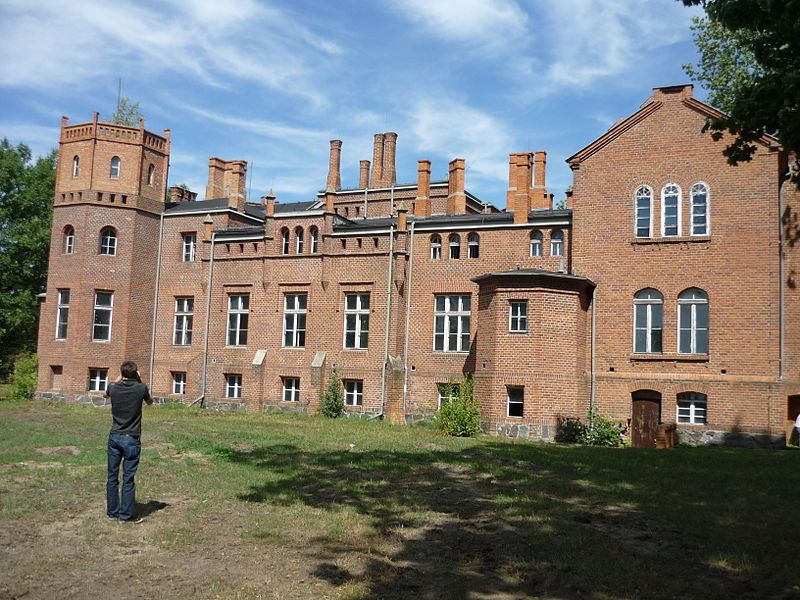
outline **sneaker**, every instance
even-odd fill
[[[118,521],[118,517],[111,516],[107,516],[108,520],[113,522]]]
[[[137,524],[142,523],[144,519],[142,517],[138,517],[136,518],[125,520],[120,520],[120,523],[126,523]]]

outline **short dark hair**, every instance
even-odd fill
[[[138,375],[138,367],[135,362],[127,361],[121,364],[121,374],[123,378],[128,379],[137,379]]]

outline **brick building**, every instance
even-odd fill
[[[247,163],[210,158],[205,201],[189,190],[172,187],[165,203],[170,135],[97,122],[75,125],[62,121],[48,281],[39,334],[40,396],[95,402],[123,359],[135,359],[156,396],[205,405],[315,412],[334,367],[343,380],[348,414],[404,422],[431,417],[446,399],[445,383],[471,373],[487,432],[552,440],[559,417],[584,416],[591,407],[629,425],[634,444],[651,446],[659,432],[675,424],[680,439],[693,443],[783,442],[788,419],[800,411],[800,228],[797,215],[800,194],[786,181],[787,155],[772,137],[761,138],[753,161],[735,168],[726,165],[721,147],[700,129],[715,110],[691,97],[691,86],[657,88],[639,110],[567,160],[574,171],[574,186],[565,209],[554,209],[546,185],[546,152],[511,153],[505,210],[466,191],[464,158],[451,160],[447,180],[431,181],[431,162],[421,159],[415,183],[396,183],[396,133],[376,134],[372,161],[361,160],[358,187],[343,189],[340,176],[341,140],[332,140],[326,188],[307,202],[283,204],[270,194],[251,204],[245,194]]]

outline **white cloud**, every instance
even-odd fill
[[[0,139],[7,137],[12,144],[24,143],[30,148],[34,158],[48,154],[51,150],[57,147],[59,138],[60,131],[58,127],[49,127],[32,123],[10,122],[0,122]]]

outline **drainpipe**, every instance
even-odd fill
[[[779,371],[779,381],[784,381],[785,359],[785,337],[784,333],[785,313],[785,291],[784,287],[785,267],[785,233],[783,224],[784,200],[784,192],[789,180],[785,178],[779,190],[779,275],[780,279],[779,284]]]
[[[157,319],[158,305],[160,282],[160,273],[163,238],[163,233],[164,213],[162,212],[160,216],[159,231],[159,240],[157,253],[156,276],[155,274],[156,282],[154,296],[154,302],[152,324],[149,369],[149,374],[148,387],[152,392],[153,386],[153,374],[155,354],[155,342]]]
[[[384,359],[382,367],[381,384],[381,407],[380,412],[376,417],[383,417],[385,409],[385,400],[386,384],[387,368],[389,360],[389,348],[392,300],[393,268],[394,240],[394,225],[390,225],[389,258],[387,292],[387,305],[386,314],[385,337]]]
[[[208,279],[207,286],[205,323],[204,328],[204,339],[203,362],[201,389],[201,396],[195,401],[200,400],[203,407],[206,393],[208,355],[209,335],[210,312],[211,304],[211,293],[213,278],[213,271],[215,248],[215,240],[216,232],[212,232]]]
[[[410,238],[409,249],[409,264],[408,275],[406,283],[407,289],[407,296],[404,341],[404,373],[403,396],[403,413],[405,419],[408,388],[409,373],[408,366],[409,334],[412,287],[413,263],[414,253],[413,253],[415,220],[411,222],[409,234]]]
[[[593,414],[595,409],[596,395],[596,360],[595,356],[596,352],[596,301],[597,291],[595,287],[592,294],[592,301],[591,306],[592,310],[591,315],[591,375],[590,398],[590,414]]]

